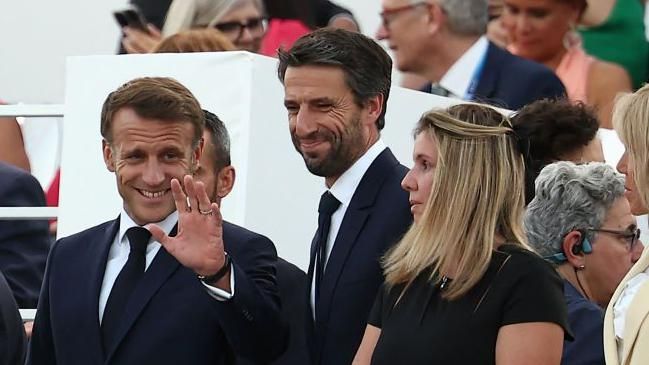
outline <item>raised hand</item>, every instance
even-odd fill
[[[179,215],[178,222],[178,234],[174,237],[169,237],[159,226],[152,224],[147,226],[153,237],[173,256],[184,266],[193,270],[198,275],[208,276],[217,273],[223,266],[225,262],[222,234],[222,218],[218,205],[209,201],[203,182],[194,182],[192,175],[185,175],[184,180],[185,193],[177,179],[171,180],[171,189]],[[218,287],[222,287],[220,283],[229,290],[229,275],[225,275],[226,280],[219,280]]]

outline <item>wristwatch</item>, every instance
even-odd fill
[[[230,270],[232,263],[230,256],[229,256],[226,251],[225,255],[225,259],[224,264],[221,269],[218,270],[215,274],[207,276],[197,275],[198,279],[207,285],[211,285],[217,282],[227,274]]]

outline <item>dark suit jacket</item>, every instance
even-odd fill
[[[539,99],[565,97],[566,93],[564,86],[552,70],[540,64],[514,55],[490,42],[487,51],[482,71],[478,82],[473,100],[513,110],[519,109],[523,106]],[[422,91],[430,92],[430,85],[427,85]]]
[[[402,189],[400,184],[408,169],[398,162],[390,150],[386,148],[373,162],[362,178],[346,211],[328,261],[321,286],[320,301],[317,306],[316,320],[314,325],[311,306],[307,303],[307,330],[312,358],[314,364],[339,365],[351,363],[360,343],[367,323],[367,319],[379,287],[384,281],[380,260],[385,251],[399,240],[411,224],[412,220],[409,203],[408,193]],[[309,284],[313,275],[313,264],[309,269]]]
[[[28,363],[35,364],[225,364],[233,353],[259,363],[271,361],[284,350],[285,329],[279,318],[279,306],[275,278],[276,251],[271,241],[264,237],[224,221],[223,236],[226,251],[232,256],[235,279],[235,293],[233,298],[225,303],[211,297],[192,271],[184,267],[162,247],[159,251],[130,299],[122,325],[122,339],[104,354],[102,349],[98,311],[99,296],[109,249],[118,231],[119,220],[114,220],[58,241],[50,254],[32,337]]]
[[[306,292],[307,282],[307,277],[306,273],[292,263],[288,262],[279,257],[276,265],[277,279],[277,285],[281,302],[281,313],[286,322],[289,326],[289,336],[285,352],[270,364],[277,365],[305,365],[309,363],[309,356],[306,341],[304,334],[306,310],[304,303],[304,297]],[[239,358],[236,363],[239,365],[261,365]]]
[[[23,365],[26,348],[24,328],[22,322],[17,306],[10,289],[2,273],[0,271],[0,365]]]
[[[0,268],[12,290],[17,303],[20,308],[36,308],[50,244],[47,220],[0,220]],[[30,173],[8,164],[0,163],[0,206],[45,206],[45,200],[44,193],[40,184]]]

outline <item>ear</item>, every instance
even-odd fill
[[[365,123],[372,126],[376,126],[376,122],[379,118],[383,110],[384,94],[378,94],[366,100],[364,108],[367,118],[365,118]]]
[[[435,2],[431,2],[429,8],[429,13],[428,11],[429,19],[429,33],[434,34],[439,33],[439,32],[447,22],[447,17],[440,5]]]
[[[582,246],[582,250],[578,254],[573,253],[573,248],[581,243],[584,238],[581,232],[576,230],[570,232],[565,236],[562,244],[562,248],[563,252],[566,257],[568,262],[572,267],[577,268],[581,266],[585,265],[585,254]]]
[[[233,166],[227,166],[222,168],[217,175],[217,196],[222,199],[226,197],[230,193],[233,188],[234,183],[236,178],[236,174],[235,170]]]
[[[107,140],[103,139],[102,142],[102,148],[104,161],[107,168],[110,172],[115,172],[115,166],[112,146],[110,144]]]
[[[198,168],[200,159],[202,155],[204,146],[204,140],[202,137],[198,142],[197,146],[193,149],[192,154],[192,170],[190,170],[195,172]]]

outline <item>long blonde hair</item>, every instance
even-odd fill
[[[631,167],[634,172],[634,179],[640,195],[645,205],[649,202],[649,83],[633,93],[628,93],[623,95],[618,98],[613,110],[612,120],[615,129],[626,148],[632,163]]]
[[[387,283],[391,285],[406,284],[405,288],[426,270],[431,270],[429,280],[439,284],[441,279],[439,273],[452,273],[453,279],[443,293],[445,298],[456,299],[467,293],[482,278],[489,264],[495,245],[496,234],[500,235],[508,242],[528,248],[522,226],[524,202],[524,164],[512,126],[506,117],[492,107],[476,104],[463,104],[444,109],[432,110],[424,114],[418,123],[415,134],[425,133],[437,144],[438,158],[430,194],[420,221],[412,226],[400,242],[385,256],[384,265]]]

